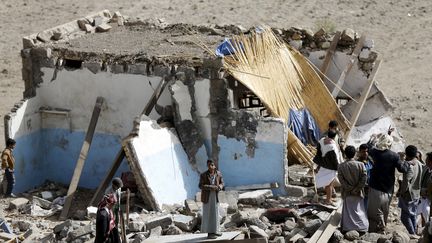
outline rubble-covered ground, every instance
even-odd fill
[[[329,220],[330,215],[336,207],[325,206],[319,203],[323,201],[325,196],[323,191],[318,191],[319,195],[318,203],[314,199],[315,194],[312,182],[312,174],[306,173],[308,169],[299,165],[290,166],[291,173],[289,190],[291,197],[273,196],[271,190],[267,189],[248,191],[221,191],[219,197],[220,201],[221,231],[240,231],[238,238],[266,238],[271,242],[279,243],[288,242],[306,242],[325,221]],[[0,198],[0,206],[1,218],[6,219],[7,224],[16,235],[26,237],[26,242],[93,242],[95,234],[95,208],[87,208],[90,199],[95,191],[79,189],[76,193],[69,215],[69,219],[65,221],[58,221],[62,203],[61,198],[67,193],[67,187],[47,181],[44,185],[24,193],[20,194],[18,198]],[[202,204],[199,200],[200,196],[198,192],[195,200],[186,200],[184,205],[165,206],[162,212],[150,212],[144,209],[142,201],[137,197],[138,193],[132,195],[129,220],[126,226],[127,237],[129,242],[141,242],[147,238],[165,235],[174,235],[199,233]],[[329,242],[377,242],[381,238],[383,243],[387,238],[392,242],[417,242],[410,239],[400,221],[399,209],[397,209],[397,201],[393,199],[389,219],[390,224],[385,235],[370,233],[361,235],[357,232],[346,232],[345,235],[336,230]],[[335,200],[337,207],[341,202],[339,192]],[[121,203],[124,207],[125,200]]]

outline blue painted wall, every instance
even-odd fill
[[[64,129],[42,129],[37,132],[17,138],[17,145],[14,153],[16,160],[16,184],[14,192],[22,192],[42,184],[45,180],[49,180],[69,185],[76,165],[85,135],[85,132],[74,132]],[[105,176],[120,148],[120,137],[115,135],[95,133],[92,142],[80,179],[79,186],[87,188],[96,188]],[[125,171],[129,171],[129,167],[125,159],[116,174],[119,175]]]
[[[248,157],[245,152],[246,150],[245,142],[234,139],[229,139],[223,136],[218,136],[218,145],[220,146],[219,163],[219,169],[223,174],[225,185],[230,187],[244,185],[278,182],[280,188],[272,190],[275,195],[286,195],[284,174],[284,144],[271,143],[257,140],[256,145],[255,154],[253,158]]]

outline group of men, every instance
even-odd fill
[[[342,231],[375,232],[384,233],[388,218],[390,205],[394,192],[396,177],[396,169],[402,174],[402,180],[399,180],[399,189],[396,194],[401,212],[401,220],[412,238],[417,240],[418,219],[421,215],[422,224],[428,223],[430,211],[430,181],[432,166],[432,153],[427,154],[425,164],[422,160],[420,151],[413,145],[406,146],[405,153],[399,154],[391,150],[393,139],[391,135],[393,128],[386,133],[372,135],[369,141],[357,149],[353,146],[346,146],[338,140],[337,122],[331,120],[327,133],[320,139],[314,161],[318,166],[318,171],[316,175],[316,187],[325,187],[326,195],[325,204],[334,205],[333,193],[335,184],[340,185],[343,202],[341,226]]]

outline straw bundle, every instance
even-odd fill
[[[336,119],[341,125],[341,130],[344,131],[349,127],[345,118],[319,76],[302,55],[298,52],[289,48],[274,35],[270,28],[266,28],[260,33],[253,33],[247,36],[243,35],[233,37],[231,43],[232,47],[235,51],[232,55],[224,58],[224,66],[229,73],[258,96],[273,116],[279,117],[288,122],[290,109],[299,109],[307,107],[316,120],[321,130],[326,129],[329,120]],[[288,138],[289,160],[304,163],[310,163],[314,155],[289,129]]]

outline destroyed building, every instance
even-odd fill
[[[271,189],[275,195],[286,195],[289,183],[288,162],[310,162],[312,153],[294,131],[297,124],[288,122],[289,109],[276,112],[271,105],[271,94],[264,88],[251,87],[242,77],[251,75],[264,82],[270,77],[226,68],[226,58],[212,54],[227,37],[252,32],[236,26],[195,26],[184,24],[169,24],[159,21],[148,22],[137,19],[125,19],[120,15],[104,11],[99,13],[25,37],[22,52],[23,68],[22,72],[25,85],[24,97],[5,118],[5,136],[16,139],[16,192],[22,192],[42,183],[46,180],[69,184],[76,164],[96,99],[101,96],[105,100],[79,183],[81,187],[96,188],[104,178],[119,150],[124,149],[126,158],[116,173],[131,170],[150,209],[159,210],[163,204],[175,204],[194,197],[198,190],[199,173],[205,171],[207,158],[215,159],[228,187],[270,183],[279,187]],[[392,107],[373,80],[379,65],[378,55],[373,49],[373,41],[348,30],[333,37],[321,30],[315,33],[302,29],[272,29],[276,36],[291,46],[287,49],[308,73],[304,80],[314,80],[302,87],[304,105],[315,120],[320,132],[326,131],[329,119],[339,120],[342,132],[349,134],[348,143],[358,145],[368,139],[365,134],[385,131],[393,121],[385,115]],[[151,113],[144,116],[143,110],[155,92],[163,83],[167,83]],[[350,133],[352,123],[357,125]],[[286,92],[283,96],[293,95]],[[271,86],[266,89],[277,89]]]

